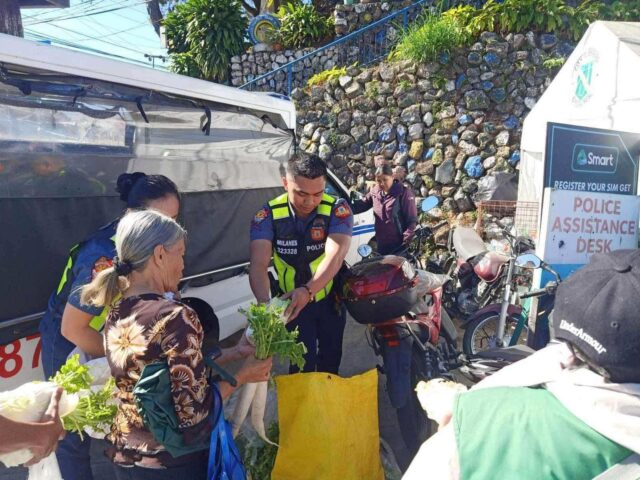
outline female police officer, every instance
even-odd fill
[[[98,357],[105,355],[101,331],[108,310],[80,304],[80,288],[90,282],[101,271],[111,266],[115,253],[114,239],[118,218],[93,234],[85,240],[71,248],[69,258],[58,287],[51,295],[46,312],[40,324],[42,340],[42,358],[45,377],[50,377],[64,364],[69,353],[77,346],[88,355]],[[173,218],[177,218],[179,207],[179,194],[176,186],[168,177],[137,172],[121,174],[117,180],[117,190],[120,194],[120,199],[126,202],[127,210],[146,209],[157,210]],[[69,434],[58,444],[57,455],[62,475],[65,480],[92,480],[89,454],[90,442],[87,437],[83,442],[77,434]]]

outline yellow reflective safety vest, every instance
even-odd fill
[[[103,236],[113,224],[113,223],[102,228],[90,238],[70,248],[68,260],[64,270],[55,294],[55,303],[58,304],[57,309],[61,319],[64,308],[71,292],[71,288],[74,281],[72,277],[73,273],[73,268],[77,259],[80,248],[95,237]],[[90,322],[90,327],[101,332],[110,308],[104,307],[99,315],[93,317]],[[115,235],[106,238],[108,238],[113,245],[113,249],[115,252]],[[103,253],[108,257],[107,252]]]
[[[323,198],[316,211],[316,215],[309,223],[304,232],[298,232],[296,228],[296,221],[290,210],[287,192],[267,202],[272,215],[274,235],[273,244],[273,252],[274,264],[278,277],[280,289],[286,293],[304,285],[312,278],[325,256],[325,244],[328,233],[329,225],[334,205],[337,199],[327,194],[323,194]],[[316,294],[315,300],[319,301],[327,297],[333,287],[333,279],[325,287]]]

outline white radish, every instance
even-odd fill
[[[267,438],[264,425],[264,420],[266,405],[268,390],[268,381],[264,381],[259,383],[258,382],[252,404],[251,417],[251,423],[260,438],[267,443],[275,446],[279,446]]]
[[[243,423],[247,416],[256,391],[257,385],[256,383],[248,383],[243,386],[238,399],[231,419],[232,427],[232,434],[234,438],[237,436]]]

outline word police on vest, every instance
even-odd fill
[[[618,250],[609,253],[593,255],[589,263],[574,273],[558,287],[552,320],[556,338],[572,345],[593,365],[607,373],[609,381],[617,383],[640,383],[640,314],[640,249]]]

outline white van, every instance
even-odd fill
[[[189,230],[183,295],[202,298],[211,305],[219,318],[220,338],[226,338],[246,325],[238,310],[252,300],[247,271],[249,256],[249,226],[255,212],[268,200],[282,192],[280,169],[292,152],[296,119],[294,104],[285,96],[255,93],[0,34],[0,390],[6,390],[31,379],[41,378],[38,325],[50,295],[60,280],[70,247],[119,215],[124,208],[115,191],[115,180],[120,173],[137,171],[168,176],[177,184],[182,196],[180,220]],[[348,261],[357,261],[356,248],[374,235],[372,211],[356,216],[354,234]],[[347,188],[330,172],[327,192],[348,198]]]

